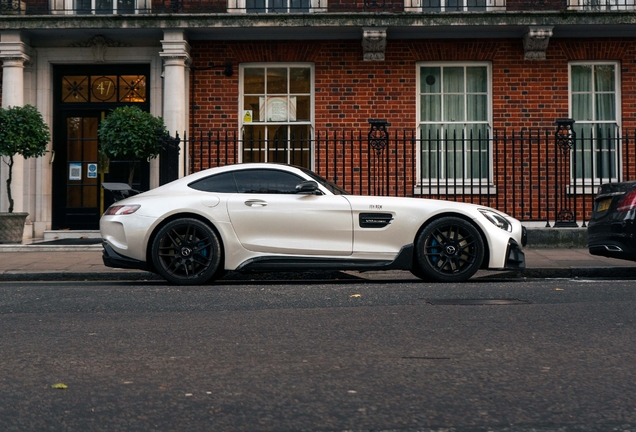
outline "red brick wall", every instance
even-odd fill
[[[520,130],[528,138],[528,131],[545,138],[545,132],[555,130],[555,119],[568,117],[568,62],[572,60],[605,60],[620,61],[621,73],[622,127],[630,131],[636,129],[636,49],[636,42],[616,39],[587,39],[583,41],[553,38],[548,45],[546,60],[525,61],[522,38],[505,40],[452,40],[400,41],[388,40],[384,62],[363,62],[361,41],[227,42],[192,42],[193,66],[201,68],[213,65],[222,68],[206,71],[197,71],[194,82],[196,109],[192,120],[197,130],[228,129],[234,133],[238,127],[238,64],[253,62],[312,62],[315,66],[315,128],[319,131],[344,131],[357,130],[365,134],[369,131],[368,118],[387,119],[391,124],[389,132],[416,128],[416,63],[428,61],[492,61],[493,129],[519,137]],[[498,187],[496,196],[490,197],[490,203],[525,220],[541,220],[540,211],[550,210],[553,221],[559,205],[546,201],[556,199],[553,192],[547,192],[547,181],[565,188],[569,178],[557,178],[551,168],[561,161],[555,151],[539,153],[536,145],[522,139],[522,146],[510,141],[510,147],[495,156],[495,183]],[[354,151],[340,161],[343,167],[365,166]],[[588,212],[592,203],[590,195],[573,203],[581,216],[584,207]],[[322,174],[330,158],[320,151],[316,156]],[[231,61],[235,74],[231,77],[224,76],[222,65]],[[411,186],[414,182],[414,173],[408,168],[404,183]],[[362,179],[362,185],[347,186],[352,190],[372,184],[371,179]],[[453,196],[457,200],[476,201],[480,196]],[[533,167],[520,162],[530,154]],[[195,167],[209,166],[195,156]],[[327,176],[341,182],[343,172]],[[398,151],[408,161],[414,159],[410,150],[403,155]],[[394,173],[397,168],[390,166],[389,171]],[[513,187],[504,190],[503,184]],[[632,162],[631,171],[636,169]]]
[[[212,64],[220,66],[229,61],[233,63],[235,75],[229,78],[222,75],[222,69],[195,72],[196,105],[200,107],[194,118],[196,125],[203,128],[237,127],[238,113],[238,87],[237,64],[252,62],[315,62],[315,117],[316,129],[336,128],[368,128],[368,118],[385,118],[396,128],[413,127],[415,120],[415,71],[411,50],[406,46],[397,46],[386,62],[362,62],[362,49],[359,41],[335,42],[287,42],[227,43],[199,42],[193,41],[194,67],[206,67]]]
[[[363,62],[360,41],[324,41],[225,43],[192,41],[192,51],[195,68],[204,68],[211,65],[220,66],[229,61],[233,64],[235,74],[229,78],[223,75],[223,68],[205,71],[195,71],[195,101],[197,108],[193,119],[196,127],[204,129],[238,128],[238,64],[252,62],[313,62],[315,66],[315,125],[317,130],[332,128],[368,128],[367,118],[379,118],[389,120],[392,129],[412,128],[416,126],[416,61],[492,61],[493,109],[493,125],[495,129],[552,128],[555,118],[568,117],[568,60],[621,60],[623,128],[636,128],[636,65],[633,59],[636,54],[636,42],[621,40],[584,40],[551,39],[545,60],[525,60],[521,38],[511,40],[443,41],[387,41],[386,60],[382,62]]]

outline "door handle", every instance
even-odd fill
[[[245,201],[245,205],[251,207],[265,207],[267,204],[267,202],[262,200],[256,199],[253,199]]]

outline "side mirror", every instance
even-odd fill
[[[304,181],[297,185],[295,189],[297,194],[315,194],[320,191],[319,190],[317,182],[310,180],[306,181]]]

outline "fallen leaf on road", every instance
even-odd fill
[[[50,386],[54,389],[67,389],[68,387],[68,386],[62,383],[57,383]]]

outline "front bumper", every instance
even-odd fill
[[[114,251],[114,249],[107,243],[103,241],[103,254],[102,256],[103,262],[106,267],[117,268],[134,269],[150,271],[146,262],[133,259],[123,256]]]
[[[526,269],[525,255],[518,243],[514,239],[510,239],[508,245],[506,253],[506,258],[505,269]]]

